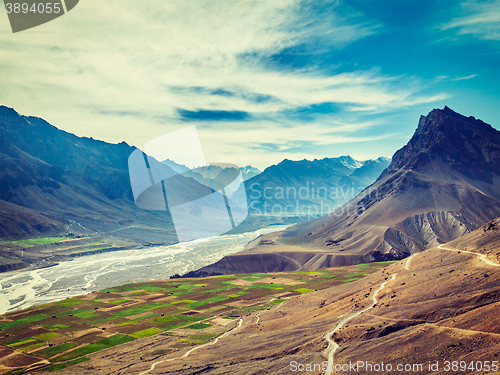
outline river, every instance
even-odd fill
[[[0,314],[46,303],[62,300],[67,298],[118,285],[142,281],[167,279],[174,274],[182,274],[216,262],[225,256],[241,251],[247,243],[259,235],[285,229],[288,226],[272,226],[252,232],[232,235],[225,235],[193,242],[183,247],[179,245],[149,247],[135,250],[126,250],[79,257],[69,261],[62,262],[55,266],[47,268],[27,271],[20,270],[0,274]]]

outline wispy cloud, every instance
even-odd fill
[[[382,30],[384,26],[375,21],[369,21],[340,1],[274,0],[217,0],[144,2],[132,0],[86,0],[66,16],[37,28],[41,33],[0,34],[0,80],[0,102],[14,107],[24,114],[35,114],[73,133],[116,142],[124,140],[139,146],[152,138],[186,125],[186,121],[199,122],[208,152],[221,160],[237,152],[255,153],[273,160],[285,152],[305,155],[300,146],[372,141],[392,136],[356,134],[356,130],[370,126],[357,120],[357,113],[375,114],[442,100],[448,97],[446,93],[421,94],[422,84],[419,79],[403,75],[391,75],[376,68],[339,69],[332,63],[293,67],[277,64],[274,57],[291,49],[299,49],[313,55],[342,49]],[[300,109],[306,109],[329,102],[352,116],[337,124],[325,114],[315,113],[312,118],[319,123],[312,126],[301,119],[290,115]],[[270,144],[277,151],[265,153],[265,144]],[[9,31],[6,24],[0,31]]]
[[[460,77],[458,77],[452,78],[453,81],[457,81],[468,80],[476,77],[478,75],[476,74],[471,74],[471,75]]]
[[[363,135],[355,135],[370,128],[383,125],[377,121],[343,124],[345,123],[320,123],[287,125],[279,123],[263,121],[258,123],[248,124],[234,123],[227,127],[224,131],[218,132],[211,131],[211,124],[197,126],[202,143],[207,149],[212,149],[222,144],[226,145],[220,152],[219,156],[226,160],[231,160],[237,164],[243,165],[251,154],[257,165],[269,165],[269,163],[277,163],[286,158],[294,160],[319,157],[318,154],[304,153],[305,148],[317,148],[323,146],[333,146],[343,144],[357,144],[392,138],[398,135],[393,133],[385,133],[371,136]],[[216,162],[221,160],[213,160],[215,155],[209,155],[210,162]]]
[[[461,3],[460,6],[460,15],[454,18],[441,26],[441,30],[455,29],[458,34],[471,34],[481,39],[494,40],[500,40],[500,0],[491,0],[487,1],[481,0],[469,0]]]

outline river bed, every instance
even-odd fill
[[[212,238],[196,241],[184,246],[177,245],[148,247],[135,250],[127,250],[90,255],[76,258],[70,261],[62,262],[55,266],[47,268],[27,271],[20,270],[0,274],[0,314],[46,303],[62,300],[67,298],[118,285],[143,281],[168,279],[171,275],[185,273],[216,262],[225,256],[241,251],[247,243],[259,235],[285,229],[287,225],[264,228],[253,232],[231,235],[224,235]]]

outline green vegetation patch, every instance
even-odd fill
[[[22,348],[18,348],[16,349],[22,352],[27,351],[28,351],[37,347],[43,346],[47,345],[44,343],[36,343]]]
[[[244,291],[233,294],[228,297],[232,298],[236,298],[240,297],[244,295],[248,295],[250,293],[246,292],[242,292]]]
[[[136,339],[129,336],[123,335],[115,335],[101,340],[96,343],[89,344],[83,347],[79,348],[55,358],[54,361],[66,361],[78,357],[82,355],[88,354],[102,350],[114,346],[131,341]]]
[[[194,324],[190,326],[189,327],[189,328],[194,329],[202,329],[207,328],[212,326],[211,324],[203,323],[197,323],[195,324]]]
[[[187,294],[193,293],[193,291],[191,290],[181,290],[172,294],[175,296],[181,296]]]
[[[54,332],[48,332],[35,336],[34,337],[42,341],[47,341],[61,336],[61,334]]]
[[[142,320],[147,319],[149,318],[158,316],[158,314],[154,313],[150,313],[152,314],[147,314],[147,315],[135,318],[137,320]]]
[[[88,324],[97,324],[109,321],[119,319],[116,317],[107,317],[109,318],[105,318],[93,321],[88,322]]]
[[[224,296],[220,295],[222,296],[216,296],[205,299],[201,301],[186,305],[188,307],[193,309],[201,307],[207,305],[219,302],[230,299],[230,297],[228,296]]]
[[[23,339],[15,340],[15,341],[4,344],[4,345],[9,347],[14,348],[18,346],[25,345],[32,342],[36,342],[37,340],[33,338],[25,338]]]
[[[196,289],[200,287],[201,286],[189,284],[182,284],[178,286],[177,289]]]
[[[184,321],[191,322],[195,322],[204,319],[204,317],[199,317],[191,315],[174,315],[175,318],[180,319]]]
[[[171,305],[172,304],[156,303],[149,303],[149,304],[128,309],[116,312],[113,312],[112,314],[119,317],[125,317],[133,315],[136,315],[145,312],[163,308],[170,307]]]
[[[71,343],[67,342],[69,343],[64,343],[60,345],[55,346],[40,350],[33,353],[34,355],[39,356],[46,358],[49,358],[63,352],[68,350],[76,346],[76,344]]]
[[[125,326],[135,324],[136,324],[139,322],[132,320],[129,321],[120,323],[118,323],[118,326]]]
[[[75,316],[80,318],[85,319],[95,316],[94,314],[94,310],[90,310],[78,309],[76,310],[70,311],[69,313],[74,315]]]
[[[29,245],[40,245],[49,244],[62,241],[64,240],[68,240],[68,238],[66,237],[43,237],[45,238],[27,239],[11,241],[8,242],[15,243]]]
[[[365,273],[361,273],[357,272],[359,273],[351,273],[343,276],[346,277],[355,277],[367,275]]]
[[[6,329],[20,326],[31,323],[49,318],[49,316],[45,314],[37,314],[35,315],[23,318],[13,321],[0,323],[0,329]]]
[[[166,290],[164,289],[166,288],[153,285],[149,285],[145,284],[147,285],[142,285],[126,288],[122,290],[125,291],[142,290],[150,292],[162,291]]]
[[[183,300],[179,301],[171,302],[172,305],[183,303],[187,304],[192,303],[199,302],[195,300]]]
[[[129,336],[131,336],[139,338],[148,337],[159,333],[163,331],[162,330],[157,328],[150,328],[148,329],[142,330],[134,333]]]
[[[155,324],[160,326],[163,330],[170,330],[181,327],[186,325],[186,322],[184,321],[177,321],[173,322],[170,322],[170,324],[166,324],[160,323],[159,325],[156,321]]]
[[[355,281],[361,279],[361,277],[356,277],[358,278],[352,278],[343,280],[341,281],[345,283]]]
[[[71,326],[60,324],[54,324],[56,325],[47,326],[44,328],[51,330],[64,329],[69,327]]]
[[[135,340],[132,337],[124,335],[115,335],[101,340],[97,343],[109,346],[114,346],[128,342]]]
[[[160,323],[167,323],[173,321],[178,320],[178,318],[171,316],[165,316],[167,317],[163,317],[155,319],[155,322]]]
[[[294,290],[295,291],[303,294],[306,293],[314,291],[312,289],[304,288],[299,288]]]
[[[64,301],[55,302],[56,305],[61,305],[67,307],[68,307],[79,304],[83,303],[83,301],[78,299],[70,298],[71,299],[62,300]]]
[[[111,346],[99,343],[93,343],[95,344],[90,344],[80,348],[76,349],[74,352],[81,354],[88,354],[105,349]]]
[[[271,301],[272,304],[276,304],[281,303],[289,299],[287,298],[283,299],[282,299]]]
[[[63,369],[67,367],[72,365],[77,364],[88,361],[91,359],[87,357],[83,357],[68,362],[66,363],[62,363],[50,366],[44,369],[45,371],[49,371],[53,372],[54,371],[58,371]]]
[[[130,301],[129,299],[120,299],[115,301],[109,302],[113,304],[118,304]]]

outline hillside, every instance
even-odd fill
[[[15,211],[27,213],[26,209],[34,211],[38,217],[58,217],[59,226],[56,228],[47,221],[38,226],[12,226],[2,236],[6,239],[19,239],[37,235],[64,234],[71,222],[78,222],[69,229],[77,234],[89,234],[115,231],[114,235],[139,241],[143,240],[124,229],[152,225],[157,228],[168,227],[169,218],[163,215],[138,209],[133,200],[128,171],[128,156],[136,149],[123,142],[119,144],[111,144],[89,138],[79,137],[58,129],[39,118],[22,116],[10,108],[1,106],[0,114],[0,200],[11,204]],[[175,241],[175,237],[170,234],[170,241],[163,233],[161,242]],[[17,205],[25,209],[16,209]]]
[[[390,373],[405,373],[398,365],[410,365],[405,371],[426,374],[463,373],[458,367],[465,366],[468,373],[492,373],[500,352],[500,318],[497,312],[500,302],[500,265],[483,262],[480,254],[470,254],[451,247],[451,243],[446,243],[450,250],[435,248],[418,253],[403,261],[385,263],[385,267],[377,272],[357,280],[358,276],[343,285],[334,277],[330,279],[332,287],[302,294],[284,293],[276,303],[258,306],[253,311],[246,305],[240,313],[228,312],[230,317],[238,318],[226,325],[222,320],[212,319],[213,328],[205,326],[195,327],[219,332],[212,335],[196,335],[195,330],[177,330],[167,336],[160,334],[113,347],[105,341],[107,349],[87,356],[88,360],[66,364],[65,374],[102,374],[115,372],[125,374],[167,373],[186,374],[200,373],[209,374],[286,374],[297,372],[300,364],[304,373],[317,374],[342,373],[341,369],[333,372],[328,371],[328,362],[341,365],[362,359],[363,364],[392,366]],[[286,274],[251,275],[237,281],[238,285],[249,285],[274,278],[274,283],[285,283]],[[295,273],[293,277],[300,276],[313,282],[327,275],[346,278],[345,269],[332,269],[306,273]],[[484,227],[466,236],[462,240],[474,242],[479,235],[485,243],[498,241],[498,232]],[[225,278],[183,280],[185,284],[196,282],[199,288]],[[359,275],[376,264],[365,264],[349,267]],[[139,290],[131,285],[110,291],[112,293]],[[35,351],[47,352],[34,347],[28,356],[36,356]],[[80,300],[88,304],[97,294]],[[358,373],[371,373],[364,368],[358,367]],[[236,284],[234,278],[228,279],[229,287]],[[86,350],[74,349],[81,357]],[[197,293],[194,289],[186,288],[186,293]],[[156,290],[160,296],[169,290]],[[121,321],[120,314],[116,313],[115,321]],[[110,327],[116,326],[113,321],[106,324]],[[141,327],[139,322],[130,332]],[[458,361],[453,370],[451,361]],[[95,335],[103,335],[96,331],[89,332]],[[429,362],[435,367],[429,369]]]

